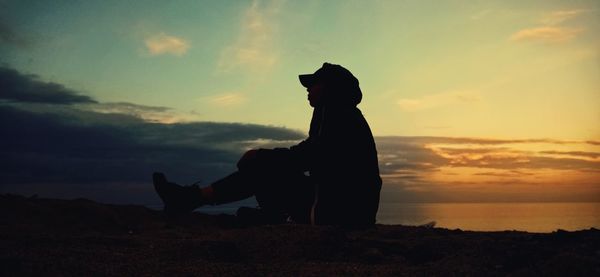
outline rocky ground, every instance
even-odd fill
[[[329,226],[284,225],[242,226],[231,216],[211,216],[197,213],[176,222],[166,222],[161,213],[141,206],[107,205],[83,199],[72,200],[39,199],[10,195],[0,195],[0,276],[42,275],[46,276],[65,275],[89,276],[93,275],[234,276],[278,275],[291,276],[331,276],[476,275],[513,275],[600,276],[600,230],[593,229],[574,232],[558,231],[546,234],[509,231],[503,232],[480,232],[394,225],[379,225],[369,230],[351,230]]]

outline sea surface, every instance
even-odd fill
[[[591,203],[381,203],[377,218],[380,224],[422,225],[432,221],[436,221],[436,227],[442,227],[452,229],[483,231],[492,231],[515,230],[533,232],[551,232],[559,229],[572,231],[593,228],[600,229],[600,201]]]
[[[575,202],[571,203],[385,203],[381,202],[376,223],[383,224],[421,225],[434,221],[437,227],[478,231],[496,231],[513,230],[533,232],[551,232],[559,229],[571,231],[593,228],[600,229],[600,202],[584,203]],[[232,214],[238,209],[239,205],[227,205],[201,208],[199,211],[211,214],[225,213]]]

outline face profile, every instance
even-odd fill
[[[358,79],[347,69],[340,65],[328,63],[325,63],[313,73],[307,74],[302,74],[298,76],[301,84],[306,88],[309,93],[309,101],[312,107],[327,106],[346,106],[350,107],[358,105],[361,101],[362,97],[362,93],[360,88]]]
[[[325,92],[325,88],[323,84],[321,83],[316,83],[307,88],[308,96],[307,96],[310,106],[313,107],[319,106],[323,101],[323,99]]]

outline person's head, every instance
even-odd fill
[[[314,107],[325,105],[336,105],[340,106],[349,105],[355,106],[361,102],[362,97],[362,93],[360,89],[358,80],[345,68],[336,64],[324,63],[322,67],[312,74],[308,74],[298,75],[302,85],[307,88],[310,105]]]

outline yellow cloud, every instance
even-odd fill
[[[212,104],[216,106],[223,107],[227,107],[238,106],[242,104],[246,101],[246,97],[243,95],[239,93],[224,93],[226,94],[222,94],[214,96],[208,99],[208,101]]]
[[[573,10],[555,11],[544,16],[542,18],[539,22],[545,25],[556,25],[573,18],[576,17],[587,10],[579,9],[577,10]]]
[[[190,114],[184,114],[176,111],[171,108],[158,106],[148,106],[124,102],[110,102],[106,103],[98,103],[80,106],[81,109],[90,111],[101,114],[121,114],[136,117],[145,121],[150,122],[169,124],[176,123],[195,121],[198,118]]]
[[[545,27],[540,27],[524,29],[517,32],[512,35],[510,39],[512,41],[527,41],[527,40],[548,42],[555,43],[568,41],[574,38],[584,30],[580,28],[549,27],[547,26]]]
[[[593,201],[598,198],[600,177],[600,145],[584,141],[573,141],[542,139],[498,139],[446,137],[377,137],[378,153],[381,175],[388,188],[392,187],[401,188],[405,191],[416,191],[458,199],[469,201],[494,201],[515,200],[515,195],[526,201],[533,199],[539,200],[542,194],[548,199],[574,201]]]
[[[187,52],[190,47],[190,43],[184,39],[173,36],[168,35],[164,33],[161,33],[145,38],[145,45],[149,54],[154,55],[170,54],[178,56],[182,56]]]
[[[579,10],[572,10],[554,11],[543,16],[539,21],[543,26],[528,28],[518,31],[510,37],[510,41],[540,41],[552,43],[565,42],[574,38],[584,30],[581,28],[570,28],[558,26],[562,23],[578,16],[587,10],[577,9]]]

